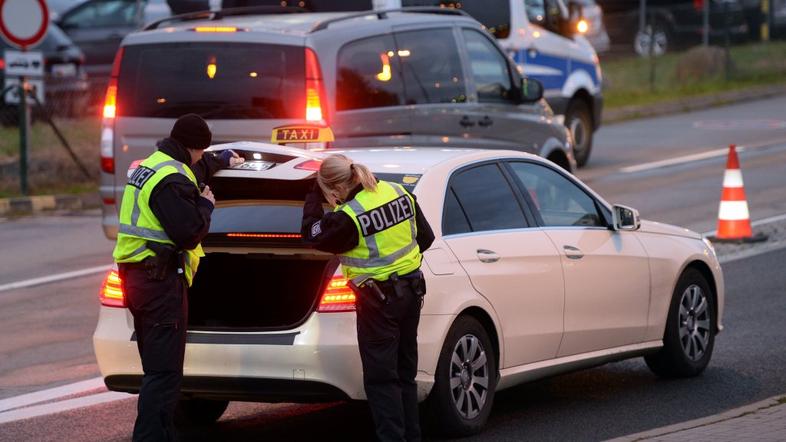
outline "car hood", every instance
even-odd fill
[[[700,239],[701,235],[698,233],[688,229],[680,227],[648,220],[642,220],[640,230],[642,232],[667,235],[683,237],[696,239]]]

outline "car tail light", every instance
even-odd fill
[[[0,70],[5,70],[5,62],[4,58],[0,58]]]
[[[355,305],[356,297],[352,289],[348,287],[348,280],[341,276],[333,276],[329,282],[325,290],[322,295],[317,311],[320,312],[342,312],[355,311]]]
[[[193,30],[200,33],[233,33],[238,31],[238,27],[224,26],[201,26],[199,27],[195,27]]]
[[[99,293],[100,302],[103,306],[124,308],[127,306],[124,292],[123,291],[121,279],[117,270],[113,269],[108,274],[104,280]]]
[[[695,10],[698,12],[702,11],[703,9],[704,3],[703,5],[703,0],[693,0],[693,5]]]
[[[114,151],[114,123],[117,112],[117,102],[118,80],[120,65],[124,52],[124,48],[120,47],[116,53],[112,67],[111,75],[107,89],[103,108],[100,150],[101,160],[101,170],[106,173],[114,174],[115,170]]]
[[[226,233],[226,237],[231,238],[243,238],[266,239],[301,239],[302,235],[298,233],[256,233],[234,232]]]
[[[322,80],[319,62],[316,55],[313,50],[309,48],[305,48],[306,103],[306,121],[318,122],[324,124],[327,118],[327,114],[325,106],[327,102],[325,95],[324,84]]]
[[[297,164],[294,168],[300,170],[315,171],[319,170],[322,163],[322,160],[309,160],[302,163]]]

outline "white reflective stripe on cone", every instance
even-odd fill
[[[743,220],[748,220],[750,216],[746,201],[721,201],[719,209],[719,219],[722,220],[734,221]]]
[[[723,187],[736,188],[743,187],[743,181],[742,174],[740,169],[727,169],[724,175]]]

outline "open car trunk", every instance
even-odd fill
[[[275,255],[268,253],[209,253],[201,262],[194,283],[189,292],[189,313],[188,320],[190,329],[217,330],[258,330],[291,329],[305,321],[313,311],[325,285],[337,267],[337,260],[326,256],[312,256]]]

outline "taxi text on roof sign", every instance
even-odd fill
[[[308,125],[288,125],[286,126],[280,126],[273,129],[271,142],[276,144],[293,143],[309,143],[330,142],[334,141],[334,136],[332,131],[329,127]]]

